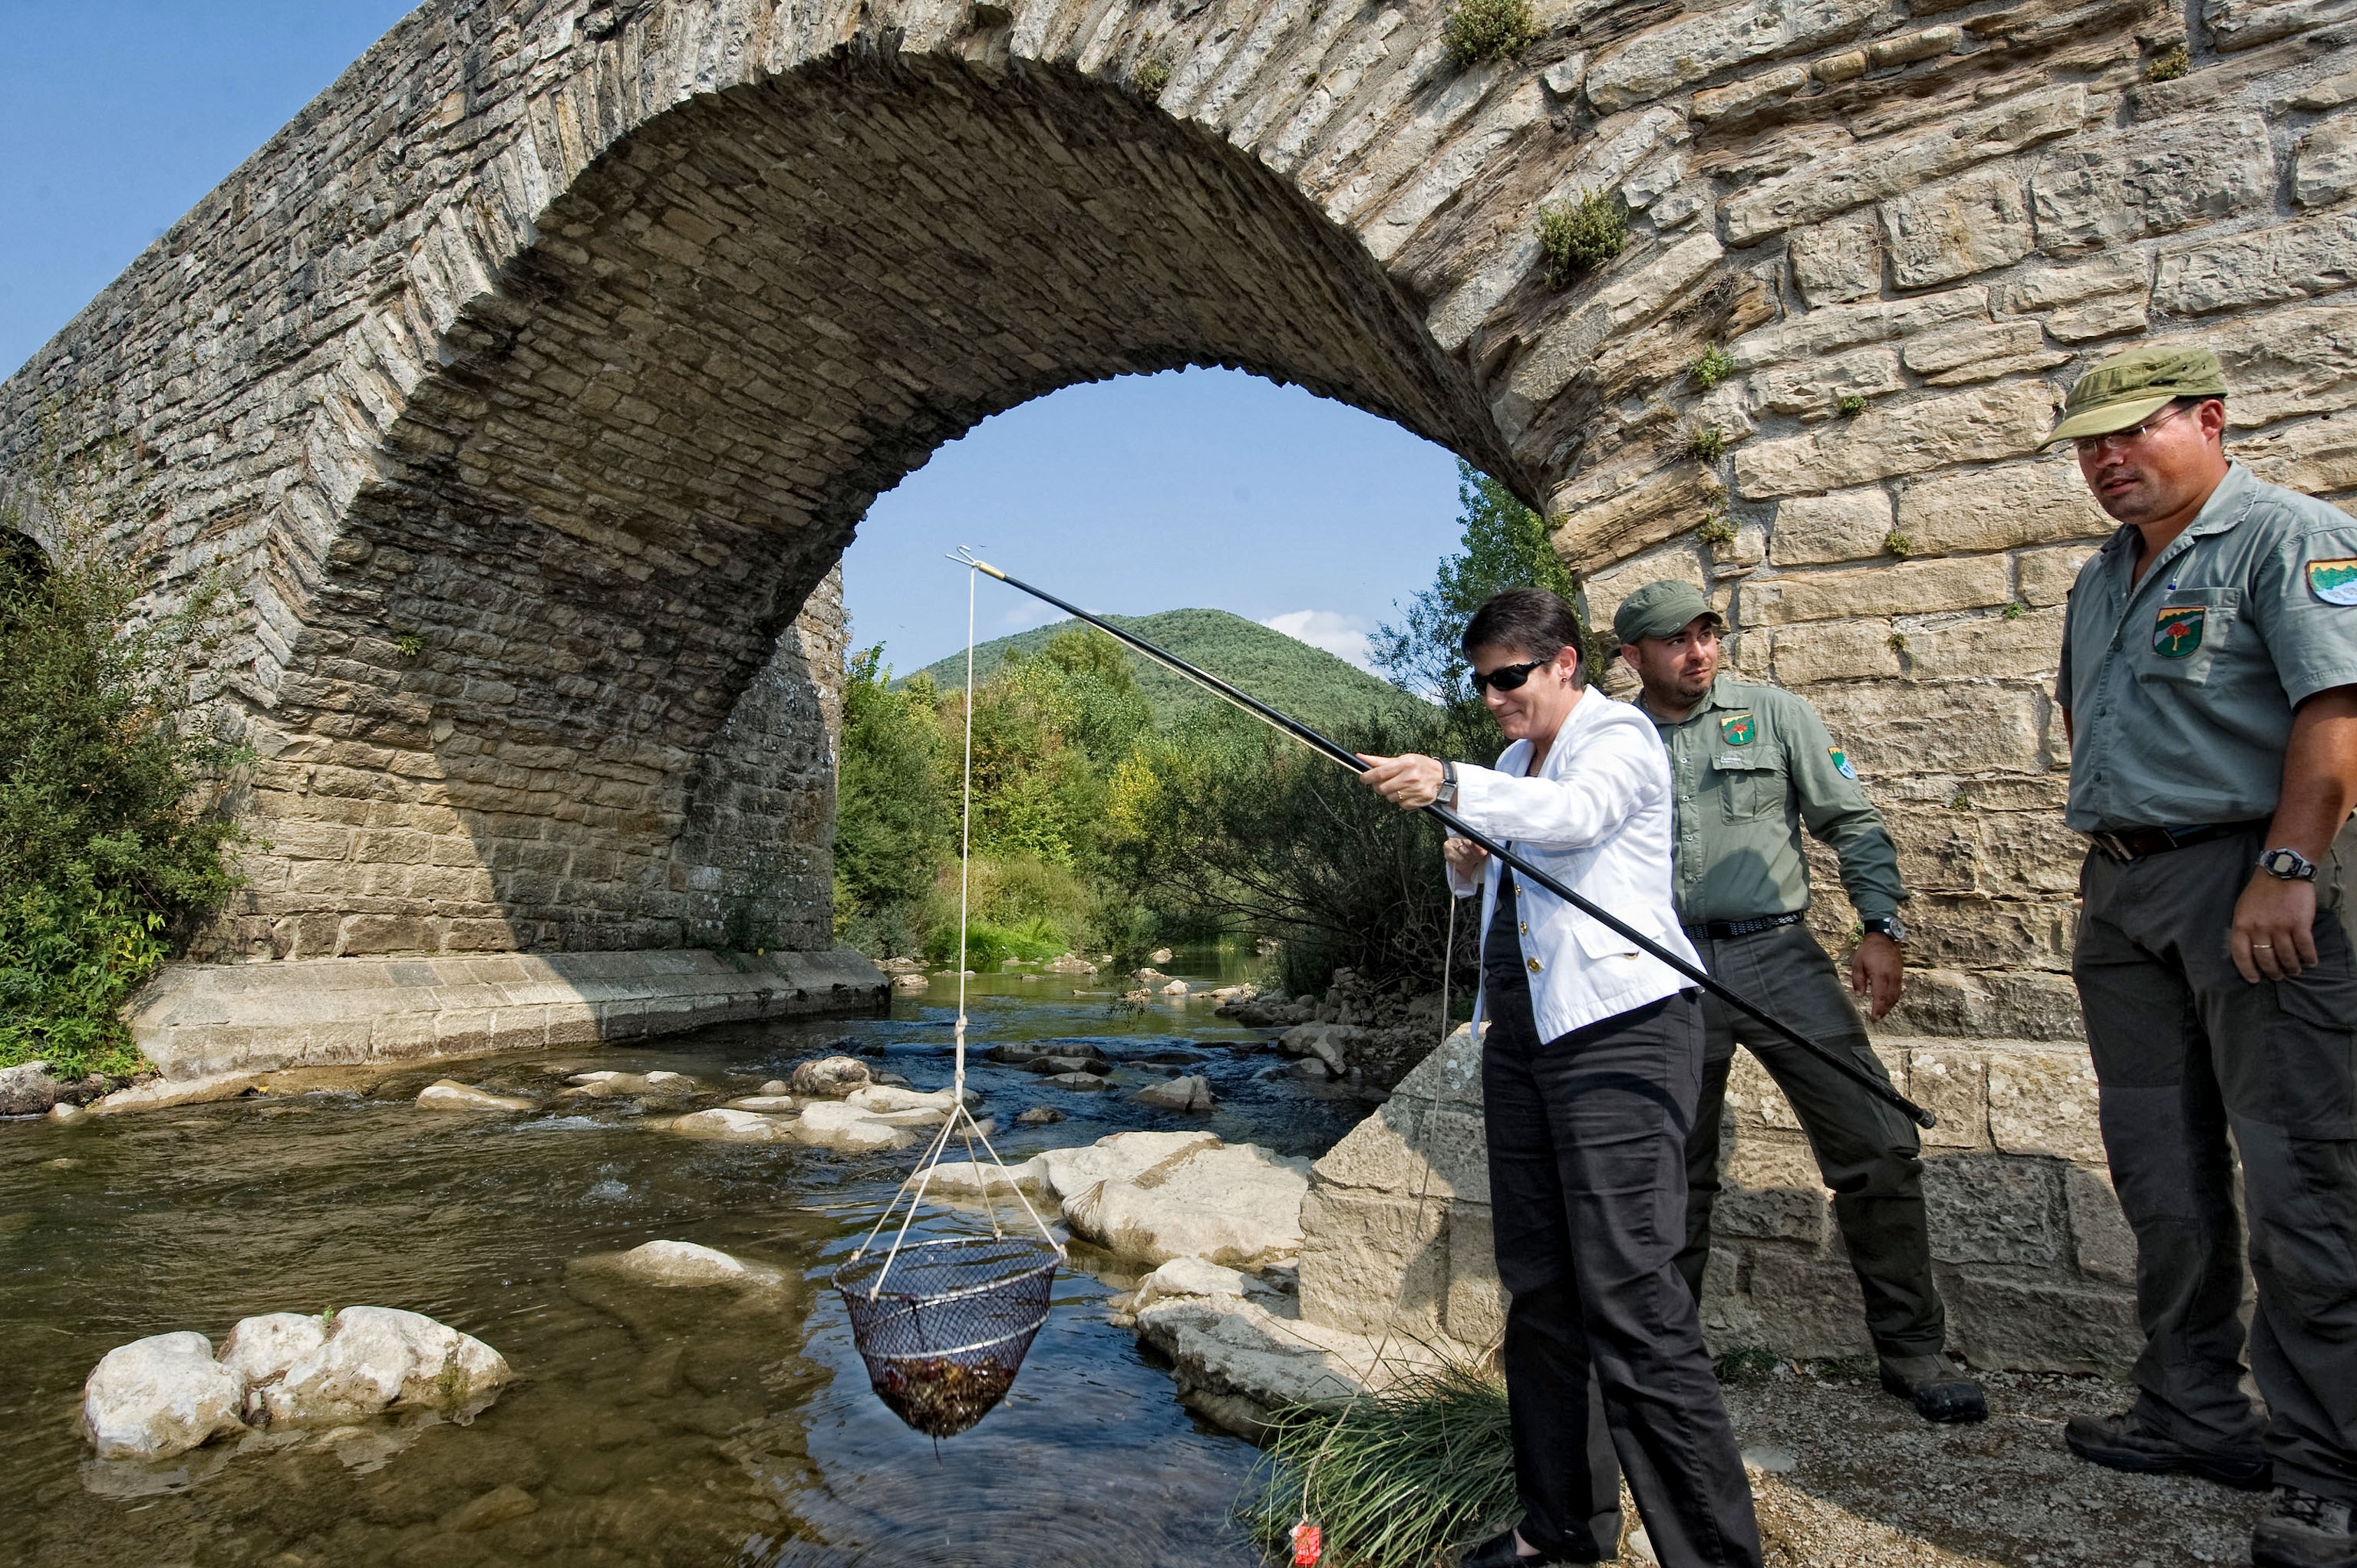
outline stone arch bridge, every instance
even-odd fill
[[[246,898],[138,1012],[141,1043],[171,1073],[608,1037],[875,994],[866,965],[829,954],[830,705],[843,633],[833,566],[872,497],[985,415],[1078,380],[1217,362],[1304,384],[1445,443],[1548,510],[1600,616],[1636,581],[1685,575],[1728,607],[1741,668],[1815,699],[1890,816],[1918,896],[1919,972],[1886,1053],[1976,1161],[1957,1263],[2068,1293],[2118,1278],[2117,1237],[2082,1202],[2097,1153],[2062,960],[2076,851],[2058,824],[2062,746],[2048,695],[2061,593],[2104,522],[2035,444],[2074,367],[2136,337],[2201,338],[2227,360],[2239,448],[2267,475],[2326,494],[2357,487],[2357,3],[2327,0],[1535,0],[1536,40],[1515,59],[1453,63],[1436,0],[428,0],[175,227],[0,390],[0,500],[37,537],[92,518],[154,569],[158,605],[220,571],[251,610],[210,678],[260,757],[238,802],[262,841]],[[1821,1195],[1729,1207],[1736,1287],[1829,1266]],[[1542,203],[1610,192],[1631,214],[1626,251],[1579,277],[1551,282],[1532,227]],[[1807,1194],[1788,1119],[1760,1083],[1743,1088],[1758,1190]],[[1851,918],[1824,877],[1820,930],[1838,944]],[[737,967],[706,949],[781,954]]]

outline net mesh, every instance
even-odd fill
[[[834,1280],[846,1305],[855,1340],[878,1397],[912,1429],[937,1438],[966,1431],[996,1405],[1011,1386],[1036,1333],[1045,1323],[1060,1253],[1041,1241],[1015,1238],[960,1238],[904,1246],[896,1256],[859,1255],[838,1270]]]

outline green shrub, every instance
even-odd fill
[[[1491,1534],[1511,1521],[1519,1508],[1504,1388],[1493,1376],[1469,1368],[1412,1376],[1341,1411],[1294,1410],[1278,1413],[1269,1425],[1261,1487],[1239,1508],[1242,1524],[1263,1548],[1274,1552],[1286,1546],[1289,1530],[1304,1515],[1324,1530],[1325,1561],[1338,1568],[1421,1568],[1449,1560],[1448,1550]]]
[[[1715,1361],[1715,1369],[1719,1382],[1732,1386],[1755,1386],[1766,1381],[1782,1363],[1782,1359],[1773,1351],[1760,1347],[1743,1346],[1731,1348]]]
[[[1506,60],[1517,58],[1541,35],[1529,0],[1463,0],[1444,20],[1443,41],[1451,61],[1461,70],[1486,60]]]
[[[2019,619],[2026,612],[2026,607],[2019,601],[2012,601],[2006,605],[2001,613],[2003,619],[2009,621]]]
[[[1149,102],[1157,102],[1167,86],[1172,73],[1170,63],[1159,56],[1151,56],[1139,61],[1132,71],[1132,82],[1140,96]]]
[[[1701,542],[1715,548],[1732,545],[1738,537],[1737,530],[1733,523],[1722,514],[1713,513],[1706,518],[1696,531],[1696,536]]]
[[[1592,192],[1583,189],[1577,200],[1542,204],[1534,225],[1546,262],[1547,286],[1559,287],[1622,252],[1629,242],[1629,215],[1614,192]]]
[[[1695,427],[1690,434],[1690,450],[1695,457],[1706,463],[1717,463],[1726,451],[1725,431],[1716,425]]]
[[[1838,411],[1843,417],[1854,417],[1863,413],[1867,406],[1867,399],[1861,394],[1851,393],[1842,396],[1838,403]]]
[[[2145,74],[2148,82],[2158,83],[2170,81],[2185,76],[2190,69],[2190,54],[2186,44],[2179,42],[2156,55],[2147,65]]]
[[[1713,390],[1735,371],[1737,367],[1730,355],[1719,345],[1713,344],[1689,368],[1689,373],[1696,384],[1706,392]]]
[[[222,637],[231,598],[218,576],[193,584],[176,615],[147,621],[135,613],[145,578],[107,552],[99,528],[70,526],[54,566],[24,551],[0,552],[0,1067],[40,1058],[59,1078],[131,1074],[142,1066],[118,1010],[133,990],[242,885],[223,853],[246,838],[214,805],[218,784],[244,755],[206,727],[196,693],[195,667]]]
[[[1902,560],[1912,554],[1917,545],[1909,534],[1894,529],[1887,533],[1883,544],[1884,551],[1890,555]]]

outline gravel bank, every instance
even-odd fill
[[[1795,1370],[1789,1363],[1761,1380],[1725,1391],[1736,1431],[1749,1458],[1770,1568],[1942,1568],[1994,1563],[2019,1568],[2157,1568],[2248,1562],[2248,1532],[2266,1498],[2185,1477],[2130,1476],[2078,1461],[2062,1444],[2062,1424],[2071,1414],[2123,1408],[2134,1391],[2104,1379],[1998,1373],[1987,1377],[1990,1419],[1972,1426],[1932,1427],[1876,1385],[1871,1370],[1836,1363]]]

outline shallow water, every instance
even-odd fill
[[[668,1107],[595,1100],[517,1117],[420,1112],[408,1101],[436,1077],[549,1097],[566,1073],[595,1068],[687,1072],[711,1090],[743,1094],[807,1056],[848,1049],[930,1090],[949,1081],[952,983],[938,983],[884,1018],[727,1027],[639,1049],[521,1056],[392,1071],[360,1090],[244,1101],[61,1128],[44,1122],[0,1123],[0,1459],[9,1501],[0,1563],[77,1564],[663,1563],[1250,1564],[1257,1560],[1227,1517],[1254,1460],[1248,1444],[1197,1427],[1102,1303],[1124,1280],[1112,1259],[1060,1276],[1054,1311],[1006,1402],[972,1432],[936,1444],[901,1426],[871,1394],[827,1277],[921,1152],[872,1155],[683,1140],[644,1124]],[[483,1338],[508,1358],[518,1380],[472,1424],[375,1425],[279,1449],[220,1444],[165,1465],[96,1462],[72,1428],[81,1380],[107,1348],[145,1335],[193,1327],[216,1340],[243,1315],[359,1304],[420,1310]],[[1127,1128],[1198,1126],[1296,1155],[1322,1153],[1367,1107],[1267,1075],[1278,1061],[1200,1004],[1129,1009],[1066,978],[993,979],[973,983],[970,1081],[985,1093],[1008,1162]],[[568,1263],[660,1237],[695,1241],[786,1268],[800,1287],[770,1294],[629,1287]],[[1115,1060],[1113,1092],[1080,1094],[977,1058],[998,1041],[1071,1037]],[[1182,1067],[1211,1075],[1222,1108],[1206,1119],[1148,1110],[1122,1093]],[[1012,1120],[1030,1104],[1053,1104],[1068,1120],[1036,1129]],[[1200,1066],[1142,1060],[1180,1050],[1202,1056]],[[974,1221],[944,1213],[927,1223],[945,1234]]]

